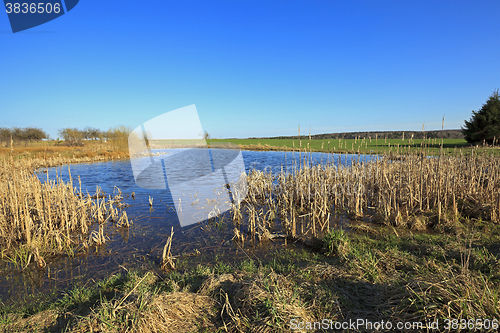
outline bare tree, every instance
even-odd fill
[[[84,137],[84,131],[81,131],[76,128],[65,128],[59,130],[58,133],[65,141],[66,145],[73,146],[81,146],[84,144],[81,142]]]

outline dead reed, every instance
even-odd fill
[[[174,258],[171,253],[171,248],[174,232],[172,226],[170,236],[168,237],[165,245],[163,250],[161,266],[162,269],[170,269],[175,270],[175,267]]]
[[[84,194],[81,190],[81,183],[76,187],[72,179],[65,183],[59,176],[55,179],[48,179],[48,173],[46,182],[41,182],[34,172],[37,168],[47,165],[47,161],[36,159],[24,159],[0,158],[0,243],[2,247],[2,258],[12,262],[16,266],[26,266],[33,260],[40,266],[45,266],[43,256],[65,253],[71,255],[79,248],[87,248],[94,245],[99,245],[105,242],[104,225],[108,222],[113,222],[123,226],[128,226],[129,222],[122,201],[123,197],[117,188],[112,195],[105,196],[98,187],[94,195]]]
[[[431,228],[453,229],[462,217],[492,221],[496,223],[500,222],[500,159],[487,154],[472,154],[468,156],[446,157],[442,156],[429,158],[422,154],[414,155],[384,156],[370,162],[358,162],[354,160],[348,165],[338,164],[310,166],[306,161],[296,167],[294,172],[281,171],[277,174],[253,170],[248,176],[248,195],[240,207],[233,207],[233,216],[245,216],[250,239],[272,238],[273,233],[281,229],[288,237],[297,238],[315,236],[329,230],[331,224],[336,218],[347,217],[357,219],[368,218],[372,221],[397,227],[405,227],[416,230]],[[241,234],[235,234],[235,239],[241,239]],[[239,227],[239,222],[234,224]]]

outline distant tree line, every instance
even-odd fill
[[[126,146],[131,129],[124,126],[119,126],[105,131],[91,127],[85,127],[84,129],[72,128],[64,128],[57,131],[60,139],[64,140],[64,144],[71,146],[82,146],[84,141],[93,141],[97,140],[111,142],[111,144],[117,147],[122,148]],[[49,139],[49,135],[41,129],[36,127],[28,127],[24,128],[14,127],[10,128],[0,127],[0,146],[6,146],[10,145],[11,139],[14,143],[19,142],[40,141],[44,139]]]
[[[461,130],[437,130],[433,131],[381,131],[359,132],[331,133],[325,134],[311,135],[311,139],[355,139],[370,138],[375,139],[376,137],[380,139],[404,139],[402,138],[409,139],[411,138],[416,139],[431,138],[436,138],[463,139],[464,136]],[[280,136],[278,137],[273,137],[270,139],[296,139],[298,136]],[[305,140],[310,137],[307,135],[301,135],[301,139]]]
[[[39,141],[43,139],[47,139],[48,135],[42,129],[34,127],[28,127],[24,128],[14,127],[10,128],[0,127],[0,141],[10,143],[10,140],[16,141]]]
[[[84,129],[72,128],[65,128],[58,130],[58,133],[61,138],[67,142],[78,143],[84,140],[100,140],[107,139],[107,131],[102,131],[99,129],[91,127],[85,127]]]
[[[103,131],[96,128],[90,127],[85,127],[84,129],[72,128],[63,128],[58,131],[59,136],[65,141],[65,144],[72,146],[79,146],[83,145],[83,140],[92,141],[99,140],[112,142],[113,144],[121,146],[126,145],[126,142],[131,131],[128,127],[123,126],[119,126],[114,128],[111,128],[107,131]]]

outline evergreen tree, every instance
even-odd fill
[[[500,136],[500,100],[498,88],[497,91],[492,94],[479,111],[472,111],[472,116],[469,121],[465,121],[465,126],[461,128],[465,138],[469,143],[481,143],[484,141],[489,144],[493,144],[494,138],[496,143],[498,143]]]

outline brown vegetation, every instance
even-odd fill
[[[81,192],[81,183],[78,190],[72,180],[67,184],[59,178],[42,183],[34,173],[37,168],[67,162],[60,159],[37,160],[29,159],[17,159],[2,157],[0,161],[0,242],[2,249],[2,258],[9,260],[16,266],[25,266],[34,260],[40,267],[45,265],[44,256],[62,253],[72,254],[76,250],[82,247],[87,248],[92,245],[106,242],[102,226],[109,221],[113,221],[125,225],[129,223],[123,208],[121,192],[105,197],[98,188],[94,196]],[[94,223],[99,227],[92,229]]]
[[[273,232],[280,229],[288,236],[294,238],[316,236],[329,230],[330,224],[335,218],[348,217],[355,219],[368,218],[372,221],[396,227],[404,226],[414,230],[433,228],[452,230],[459,226],[459,216],[492,221],[496,223],[500,220],[500,159],[485,154],[481,155],[473,154],[466,157],[446,157],[430,158],[420,155],[405,155],[396,159],[385,156],[373,162],[363,163],[354,162],[346,166],[325,165],[310,166],[306,163],[292,173],[283,172],[274,175],[269,172],[253,171],[248,177],[248,193],[244,203],[238,207],[233,207],[233,216],[247,216],[250,238],[269,238]],[[235,238],[242,239],[239,231]]]
[[[12,148],[0,148],[0,156],[19,158],[29,158],[43,160],[43,163],[51,166],[72,163],[90,162],[114,159],[128,158],[129,156],[127,147],[123,145],[121,141],[115,145],[110,142],[94,142],[90,141],[86,142],[81,146],[71,146],[61,145],[65,142],[50,141],[52,142],[46,142],[18,143],[14,144]]]

